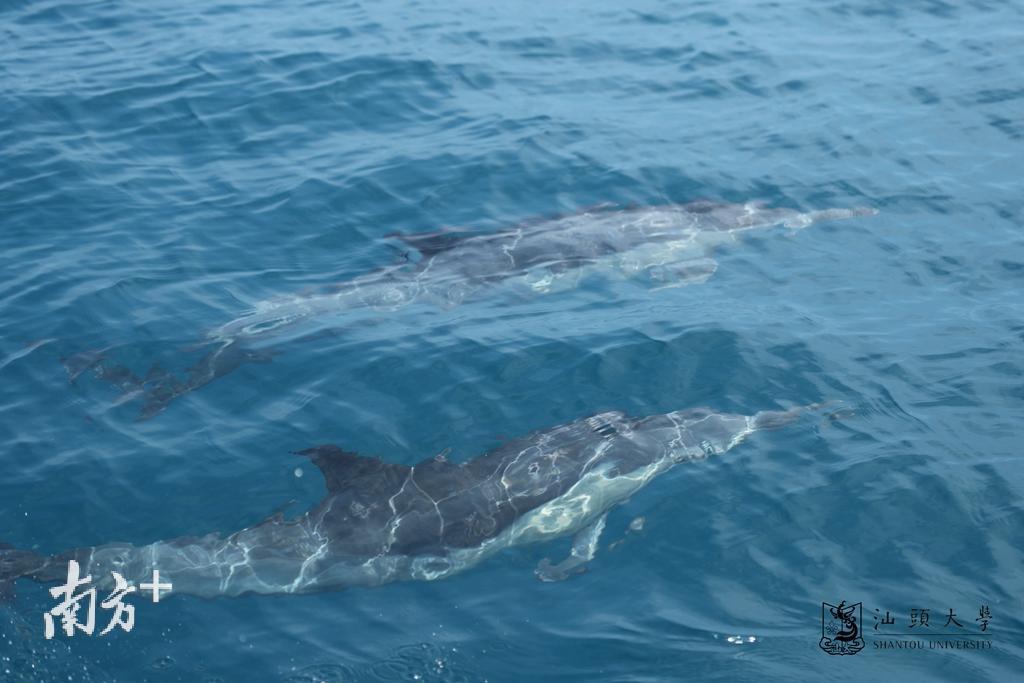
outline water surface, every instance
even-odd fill
[[[611,408],[639,415],[701,405],[744,413],[823,400],[842,400],[851,416],[759,435],[724,458],[675,469],[611,514],[605,545],[588,574],[544,585],[532,576],[539,559],[567,552],[569,543],[518,548],[449,581],[305,596],[139,602],[133,632],[44,641],[41,614],[53,604],[44,588],[21,582],[16,604],[0,608],[0,669],[10,680],[163,681],[532,680],[789,680],[807,677],[1012,680],[1024,660],[1020,609],[1024,500],[1019,430],[1024,390],[1024,285],[1021,6],[1008,2],[687,2],[499,4],[176,2],[9,1],[0,12],[0,273],[0,541],[50,551],[116,540],[135,542],[242,528],[289,502],[294,515],[324,494],[319,473],[289,452],[324,442],[410,465],[450,447],[452,460],[466,460],[508,438]],[[144,422],[112,386],[85,378],[70,387],[61,358],[104,347],[142,374],[154,362],[181,370],[200,335],[270,297],[321,287],[395,260],[385,234],[465,226],[485,231],[606,202],[649,205],[698,199],[753,200],[804,209],[867,205],[881,210],[875,218],[754,234],[719,254],[720,269],[706,284],[655,291],[633,282],[611,283],[505,307],[481,303],[449,311],[410,311],[288,345],[271,363],[246,365]],[[907,624],[910,609],[930,608],[936,632],[952,607],[972,631],[980,605],[991,607],[993,650],[883,652],[871,647],[875,607]],[[819,650],[821,602],[863,601],[869,646],[856,657],[829,657]],[[638,515],[647,520],[642,532],[625,534]]]

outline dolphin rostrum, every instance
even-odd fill
[[[382,584],[404,580],[436,580],[464,571],[504,548],[575,534],[570,556],[558,564],[542,561],[536,573],[543,580],[558,580],[580,570],[594,557],[608,511],[678,463],[725,453],[756,431],[791,423],[814,405],[782,411],[762,411],[750,416],[692,409],[633,419],[620,412],[606,412],[534,433],[504,444],[467,463],[455,464],[439,456],[412,466],[389,463],[326,445],[301,451],[323,471],[328,494],[317,506],[295,519],[285,520],[280,513],[261,523],[224,537],[214,533],[200,537],[183,537],[141,546],[119,543],[82,548],[50,556],[14,549],[0,549],[0,590],[21,576],[42,582],[64,581],[71,559],[100,586],[110,583],[113,570],[132,583],[149,579],[154,569],[172,583],[174,592],[208,597],[249,593],[303,593]]]
[[[796,230],[820,222],[877,214],[872,208],[828,209],[803,213],[789,208],[769,208],[762,201],[737,204],[701,201],[678,205],[584,212],[493,233],[477,234],[442,232],[397,236],[405,248],[405,260],[332,286],[331,291],[264,301],[247,313],[208,332],[200,345],[212,349],[181,379],[156,367],[142,378],[98,353],[80,354],[67,362],[72,379],[87,369],[144,399],[140,417],[144,419],[161,412],[173,399],[197,389],[249,362],[270,360],[270,352],[253,350],[268,343],[278,343],[304,329],[301,323],[342,313],[367,312],[371,315],[398,310],[415,303],[451,308],[495,290],[533,295],[571,288],[593,273],[642,280],[658,288],[705,282],[718,268],[712,254],[715,246],[733,241],[744,231],[780,225]]]

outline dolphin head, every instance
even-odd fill
[[[811,211],[804,213],[794,209],[781,207],[770,207],[765,200],[754,200],[743,203],[730,203],[707,201],[699,201],[681,205],[683,210],[696,218],[702,229],[708,230],[731,231],[764,228],[780,224],[794,230],[803,228],[818,222],[840,220],[864,216],[872,216],[878,213],[876,209],[868,207],[846,208],[833,208]]]
[[[694,408],[638,419],[634,426],[634,432],[641,441],[659,443],[671,458],[677,462],[690,459],[697,459],[726,452],[743,441],[745,437],[755,429],[750,417],[739,414],[715,412],[707,408]]]
[[[669,413],[669,418],[680,425],[680,430],[690,443],[690,447],[695,444],[704,455],[722,454],[726,452],[743,441],[743,439],[754,430],[749,417],[741,414],[719,413],[706,408],[695,408]]]
[[[716,412],[708,408],[692,408],[639,419],[633,425],[634,441],[646,445],[648,450],[654,450],[654,443],[662,445],[662,450],[676,462],[722,454],[743,442],[747,436],[756,431],[780,428],[794,422],[807,413],[829,404],[812,404],[779,411],[765,410],[752,415]]]
[[[727,231],[766,227],[791,220],[800,213],[792,209],[768,207],[766,201],[755,200],[743,203],[731,203],[707,201],[692,202],[683,206],[687,212],[698,216],[701,226],[706,229]]]

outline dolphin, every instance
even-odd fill
[[[592,273],[638,278],[663,287],[705,282],[715,271],[718,263],[710,256],[717,245],[735,241],[745,231],[782,225],[795,230],[823,221],[875,215],[876,208],[831,209],[803,212],[785,208],[771,208],[758,201],[740,204],[700,201],[679,205],[584,212],[492,233],[468,234],[453,230],[409,235],[391,235],[419,257],[404,253],[405,261],[340,283],[327,293],[283,298],[261,303],[251,311],[206,333],[207,340],[225,343],[255,341],[277,335],[300,322],[334,312],[369,308],[378,311],[394,311],[418,302],[449,309],[500,285],[522,293],[545,293],[571,288]]]
[[[280,512],[262,522],[226,536],[181,537],[140,546],[120,543],[81,548],[49,556],[26,550],[0,549],[0,588],[12,589],[13,581],[22,577],[45,583],[65,580],[71,560],[100,587],[111,585],[111,571],[134,583],[149,580],[154,569],[173,586],[173,592],[204,597],[315,592],[409,580],[439,580],[464,571],[506,548],[574,534],[571,554],[559,563],[543,561],[535,572],[541,580],[560,580],[582,570],[595,556],[608,511],[678,464],[728,452],[755,432],[789,424],[818,404],[779,411],[761,411],[751,415],[720,413],[701,408],[635,418],[616,411],[601,413],[512,440],[460,465],[438,455],[413,466],[386,462],[325,444],[299,452],[322,470],[328,492],[321,502],[297,518],[286,520]]]
[[[712,256],[715,246],[735,241],[746,231],[782,225],[796,231],[818,222],[874,215],[875,208],[836,208],[804,212],[786,208],[772,208],[759,201],[737,204],[701,201],[663,206],[589,211],[485,234],[451,231],[393,236],[403,247],[402,261],[333,285],[330,290],[263,301],[245,314],[208,331],[197,347],[210,349],[182,380],[155,366],[143,379],[98,352],[86,352],[65,362],[72,380],[87,369],[127,391],[128,397],[143,396],[142,420],[162,412],[171,401],[230,373],[245,362],[266,362],[275,351],[257,348],[303,334],[304,323],[342,313],[353,316],[360,311],[373,317],[421,303],[447,310],[491,292],[533,296],[572,288],[592,275],[635,279],[658,289],[705,282],[719,266]]]

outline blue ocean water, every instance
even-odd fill
[[[0,385],[0,541],[48,552],[118,540],[133,542],[243,528],[281,508],[296,515],[324,495],[320,473],[290,452],[323,442],[409,465],[450,448],[450,460],[465,461],[509,438],[609,409],[642,415],[696,406],[746,413],[825,400],[842,401],[842,420],[812,420],[756,436],[724,457],[678,467],[613,511],[600,552],[587,573],[559,583],[539,583],[532,573],[539,559],[568,552],[569,542],[516,548],[452,579],[312,595],[139,601],[133,632],[44,640],[41,614],[54,604],[43,587],[19,581],[16,601],[0,607],[0,675],[23,681],[678,680],[892,679],[1013,680],[1024,661],[1021,570],[1024,565],[1024,479],[1020,435],[1024,390],[1023,89],[1020,3],[989,1],[522,3],[88,1],[9,0],[0,9]],[[653,205],[703,198],[804,208],[873,206],[876,217],[752,234],[717,254],[719,269],[705,284],[658,290],[628,282],[561,293],[507,308],[482,302],[449,311],[409,311],[311,336],[181,398],[149,421],[112,386],[84,376],[71,385],[61,359],[101,347],[141,373],[153,363],[185,367],[202,333],[244,313],[259,301],[329,285],[395,260],[388,234],[466,225],[482,232],[600,204]],[[992,611],[987,650],[881,650],[885,629],[908,632],[911,610],[930,609],[930,630],[941,635],[950,608],[974,635],[982,605]],[[831,657],[820,650],[821,602],[862,602],[868,646],[854,657]],[[892,613],[898,624],[875,630],[875,610]]]

